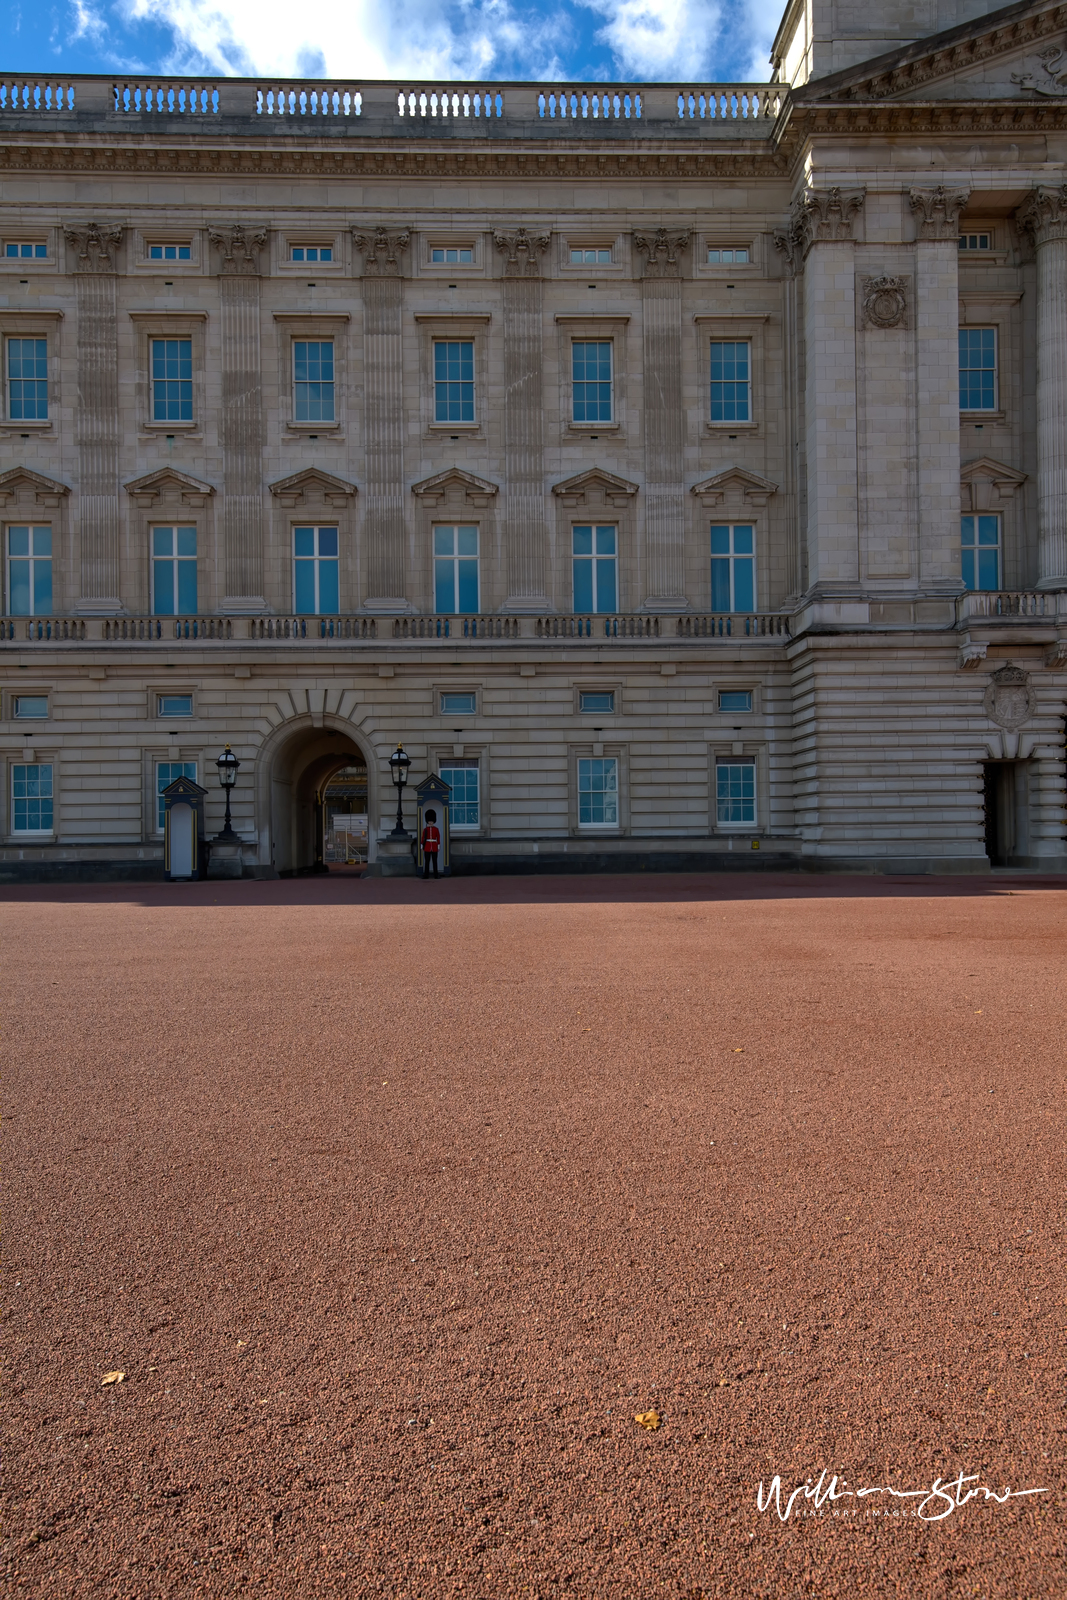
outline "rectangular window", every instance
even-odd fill
[[[992,241],[990,233],[985,232],[960,234],[959,239],[959,251],[967,251],[990,250]]]
[[[332,246],[306,246],[292,246],[290,252],[290,259],[295,262],[332,262]]]
[[[575,526],[572,530],[573,611],[599,614],[612,614],[618,609],[617,561],[617,528],[613,525],[598,526]]]
[[[48,717],[48,696],[15,696],[13,706],[13,714],[16,719],[42,719]]]
[[[32,616],[49,615],[53,605],[52,562],[52,530],[50,526],[10,526],[7,531],[7,594],[8,616]]]
[[[997,590],[1001,587],[1000,515],[964,515],[961,519],[961,549],[963,582],[967,590]]]
[[[476,614],[479,609],[478,531],[477,526],[436,526],[433,531],[435,611],[439,614]]]
[[[713,340],[710,347],[710,414],[712,423],[729,422],[747,422],[751,420],[751,346],[749,342],[728,342]]]
[[[10,338],[6,341],[9,419],[13,421],[42,421],[48,419],[47,342],[46,338]]]
[[[191,422],[193,418],[192,375],[192,338],[168,339],[151,339],[152,391],[152,420],[158,422]]]
[[[439,340],[434,342],[435,421],[452,423],[463,422],[470,423],[475,421],[474,392],[474,341]]]
[[[172,717],[185,718],[192,716],[192,695],[172,695],[164,694],[157,696],[157,715],[161,717]]]
[[[570,264],[595,265],[612,263],[612,250],[608,248],[571,248],[570,253]]]
[[[613,715],[615,708],[615,695],[613,691],[579,691],[579,712],[587,714],[605,713]]]
[[[165,826],[165,803],[163,799],[163,791],[179,777],[185,777],[197,782],[197,762],[161,762],[156,764],[157,830],[163,833]]]
[[[752,525],[713,525],[710,530],[711,566],[711,601],[713,610],[723,612],[751,612],[755,610],[755,576],[754,531]]]
[[[748,248],[736,248],[709,247],[707,251],[707,264],[729,264],[733,265],[748,264],[750,258]]]
[[[294,421],[299,422],[331,422],[335,420],[334,388],[334,348],[332,340],[320,341],[294,340],[293,346],[294,394]]]
[[[612,341],[573,341],[572,346],[572,419],[576,422],[611,422],[613,418],[612,375]]]
[[[175,261],[191,261],[191,245],[181,243],[163,243],[161,244],[150,244],[148,252],[150,260]]]
[[[440,776],[450,787],[449,817],[451,829],[479,828],[480,822],[479,766],[477,760],[461,760],[441,765]]]
[[[473,264],[473,248],[461,247],[434,247],[431,251],[431,264]]]
[[[157,616],[194,616],[198,609],[197,578],[197,531],[195,526],[157,526],[152,529],[152,588],[153,614]]]
[[[616,758],[579,758],[577,763],[578,775],[578,821],[580,827],[618,827],[618,764]]]
[[[716,794],[717,820],[719,825],[752,825],[756,823],[755,761],[744,761],[716,762]]]
[[[47,259],[48,253],[47,243],[24,241],[7,241],[5,245],[5,258],[10,259]]]
[[[53,831],[53,768],[51,764],[14,764],[12,768],[12,833],[49,833]]]
[[[339,552],[338,531],[336,527],[303,526],[294,528],[294,608],[298,615],[334,615],[339,609]]]
[[[440,709],[442,714],[458,714],[467,715],[476,713],[476,692],[442,692],[440,699]]]
[[[751,691],[718,691],[718,710],[721,712],[750,713],[752,709],[753,696]]]
[[[997,332],[995,328],[969,328],[959,330],[959,363],[960,407],[962,411],[997,410]]]

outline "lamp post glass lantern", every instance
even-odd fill
[[[409,837],[404,827],[402,811],[404,786],[405,786],[410,765],[410,758],[404,750],[402,744],[398,744],[396,751],[389,758],[392,780],[397,790],[397,809],[396,824],[389,837],[405,839]]]
[[[236,841],[238,837],[232,828],[230,807],[232,792],[241,763],[233,753],[228,743],[224,752],[216,761],[220,783],[224,790],[226,799],[224,828],[215,838],[220,841]]]

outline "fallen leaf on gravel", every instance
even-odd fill
[[[662,1418],[656,1410],[653,1409],[642,1413],[637,1413],[634,1418],[635,1422],[648,1431],[654,1431],[660,1427]]]
[[[744,1053],[744,1047],[735,1047],[733,1053]]]
[[[123,1382],[126,1375],[124,1371],[111,1371],[103,1375],[101,1379],[101,1386],[110,1385]]]

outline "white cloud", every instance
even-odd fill
[[[598,34],[609,46],[623,74],[646,80],[691,81],[706,73],[722,24],[722,7],[718,0],[581,0],[608,20]]]

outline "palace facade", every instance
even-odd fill
[[[1067,7],[891,2],[873,13],[832,0],[795,0],[782,21],[771,84],[571,86],[8,78],[0,85],[3,615],[0,621],[0,880],[161,873],[164,787],[180,775],[205,785],[209,835],[223,825],[215,760],[227,743],[242,762],[231,806],[240,845],[215,847],[214,871],[270,876],[366,852],[379,869],[399,868],[388,757],[402,740],[415,782],[436,771],[452,786],[452,861],[457,871],[784,864],[895,871],[1065,870],[1064,714],[1067,695]]]

